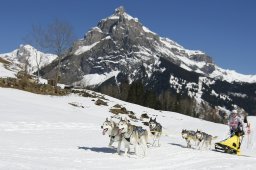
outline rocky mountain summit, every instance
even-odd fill
[[[75,42],[68,56],[63,61],[63,67],[62,67],[64,74],[63,82],[68,83],[81,80],[84,75],[91,74],[98,74],[109,73],[113,71],[127,72],[132,73],[135,71],[144,63],[148,65],[152,64],[157,66],[160,56],[182,67],[186,67],[190,71],[196,71],[202,73],[208,73],[212,72],[212,59],[201,51],[194,51],[185,49],[174,41],[164,38],[159,37],[157,34],[151,31],[140,23],[137,18],[134,18],[125,12],[123,7],[121,7],[116,9],[114,14],[107,18],[100,21],[97,26],[93,28],[88,32],[86,34],[84,38]],[[187,66],[186,59],[196,62],[204,62],[208,64],[201,68],[195,65],[191,66]],[[69,70],[75,71],[77,76],[75,77],[68,75],[71,74]],[[147,68],[148,71],[153,71],[149,68]],[[46,75],[51,74],[47,71]],[[183,61],[180,56],[184,57]],[[77,67],[78,63],[81,67]]]

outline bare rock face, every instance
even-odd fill
[[[100,28],[97,27],[93,27],[95,28],[91,28],[93,29],[87,33],[85,37],[87,44],[83,44],[85,45],[89,45],[99,41],[104,37],[104,35]]]
[[[202,67],[202,71],[206,73],[207,74],[211,74],[215,69],[215,67],[213,63],[212,65],[209,61],[209,63]]]
[[[213,63],[212,58],[211,58],[205,54],[194,54],[190,56],[190,60],[191,59],[195,61],[200,61],[198,62],[202,61],[208,63]]]

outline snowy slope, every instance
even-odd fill
[[[255,83],[256,81],[256,75],[247,75],[239,73],[234,70],[230,70],[221,68],[215,64],[208,61],[197,61],[191,58],[194,56],[201,55],[205,55],[205,53],[201,51],[197,50],[189,50],[183,47],[177,43],[167,38],[161,38],[161,43],[162,41],[165,45],[166,46],[160,48],[161,51],[164,51],[163,48],[168,48],[168,51],[171,49],[175,49],[175,51],[179,51],[180,53],[173,54],[173,56],[176,56],[182,63],[179,65],[184,69],[189,71],[193,71],[192,70],[191,68],[195,67],[198,69],[194,70],[194,71],[198,73],[203,74],[212,78],[224,80],[228,82],[242,82]],[[209,63],[213,68],[214,66],[214,71],[211,73],[205,73],[204,68],[209,66]],[[168,52],[171,53],[169,55],[172,53]]]
[[[3,63],[0,63],[0,77],[10,77],[14,78],[16,73],[14,72],[16,71],[12,71],[6,68]]]
[[[28,72],[31,73],[37,71],[37,61],[39,64],[40,68],[52,62],[58,56],[51,54],[46,54],[42,52],[39,51],[30,45],[19,45],[21,46],[17,49],[9,53],[0,54],[0,57],[12,63],[8,65],[8,69],[9,71],[17,73],[19,70],[23,69],[25,64],[26,60],[28,61]],[[1,70],[4,67],[0,65]],[[1,75],[1,73],[0,72],[0,77],[5,77]]]
[[[183,128],[196,130],[201,129],[213,135],[217,135],[221,141],[227,134],[228,130],[227,126],[213,123],[189,117],[171,112],[163,112],[120,101],[111,97],[107,97],[109,106],[96,106],[90,98],[85,98],[74,95],[59,97],[40,95],[30,93],[13,89],[0,88],[0,146],[0,170],[13,169],[17,170],[24,169],[84,169],[88,170],[113,169],[138,169],[142,170],[151,169],[226,169],[254,169],[256,165],[255,143],[253,143],[247,148],[247,138],[244,139],[242,154],[250,155],[252,157],[239,156],[224,154],[206,150],[185,149],[185,142],[181,137],[180,133]],[[117,155],[113,149],[107,148],[108,142],[108,137],[102,135],[100,127],[105,118],[110,116],[109,108],[117,103],[124,105],[128,110],[132,110],[138,115],[147,112],[151,115],[158,115],[157,120],[162,123],[164,129],[164,133],[169,135],[162,138],[160,148],[149,148],[148,155],[144,158],[138,158],[136,159]],[[69,105],[72,102],[76,102],[85,107],[80,108]],[[255,117],[248,118],[253,124],[255,130],[256,121]]]
[[[214,78],[218,78],[222,80],[224,80],[228,82],[233,82],[233,81],[237,82],[241,82],[256,83],[256,75],[246,75],[239,73],[238,73],[234,70],[228,70],[228,69],[226,70],[221,68],[217,66],[216,67],[216,68],[214,72],[210,74],[210,77]]]
[[[119,71],[111,71],[113,72],[102,74],[92,74],[84,75],[82,80],[74,83],[75,85],[76,83],[79,84],[86,85],[88,87],[92,87],[98,85],[99,85],[110,78],[114,76],[116,77],[118,75]]]

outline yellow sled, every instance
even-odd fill
[[[237,135],[233,135],[233,136],[223,141],[216,143],[215,144],[215,149],[218,151],[220,151],[231,154],[235,154],[240,155],[240,151],[241,141],[240,137]]]

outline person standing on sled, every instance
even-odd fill
[[[244,135],[243,121],[237,111],[238,110],[233,110],[229,116],[228,125],[230,129],[230,137],[220,142],[215,143],[215,149],[218,150],[223,151],[226,153],[235,154],[240,155],[241,151],[240,152],[240,147],[242,143]]]
[[[244,135],[243,124],[241,117],[239,116],[237,110],[233,110],[230,115],[229,119],[228,124],[230,128],[230,136],[233,136],[235,133],[237,136],[241,136]]]

